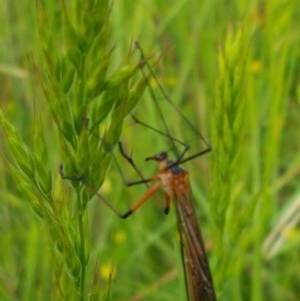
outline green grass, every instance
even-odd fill
[[[0,58],[1,96],[0,112],[1,138],[0,184],[1,190],[0,225],[1,240],[0,261],[0,300],[175,300],[186,300],[174,208],[167,217],[160,212],[163,204],[154,198],[127,220],[121,220],[96,198],[91,199],[91,187],[98,189],[122,212],[145,192],[145,187],[125,188],[111,156],[111,149],[121,139],[147,178],[155,172],[155,167],[142,159],[166,148],[166,139],[132,122],[125,117],[132,109],[141,120],[158,128],[162,127],[149,93],[143,93],[147,82],[139,73],[140,60],[137,51],[130,51],[132,42],[138,40],[147,55],[163,53],[159,64],[153,59],[157,76],[174,102],[208,139],[212,146],[212,153],[185,165],[189,172],[200,223],[206,243],[218,300],[297,301],[300,294],[299,283],[299,182],[300,161],[298,132],[299,124],[299,24],[300,10],[297,1],[272,0],[264,2],[241,1],[177,1],[176,5],[162,1],[114,1],[113,5],[102,1],[93,12],[93,1],[80,2],[46,1],[22,1],[16,6],[9,1],[2,1],[0,5],[2,25],[0,30],[1,44]],[[159,90],[154,89],[173,135],[192,144],[193,151],[202,147],[188,127],[166,103]],[[84,177],[90,186],[62,180],[58,173],[58,164],[64,162],[65,173]],[[136,179],[135,175],[116,151],[117,159],[127,179]],[[97,135],[89,135],[90,124]]]

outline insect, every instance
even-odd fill
[[[179,165],[209,152],[211,148],[208,148],[187,158],[176,161],[169,160],[167,152],[161,152],[153,156],[147,157],[145,161],[156,161],[158,164],[158,174],[150,178],[126,184],[130,186],[141,183],[153,183],[142,197],[125,213],[121,213],[112,206],[110,202],[101,195],[97,194],[118,216],[124,219],[130,216],[159,190],[163,190],[165,197],[165,204],[164,213],[168,214],[172,197],[174,200],[177,217],[178,231],[180,236],[181,252],[185,275],[185,279],[189,301],[216,301],[216,297],[212,279],[206,254],[204,244],[193,204],[188,172]],[[136,170],[136,167],[131,158],[124,151],[121,142],[119,147],[122,154]],[[64,175],[62,164],[60,170],[61,178],[73,180],[75,179]]]
[[[188,172],[179,166],[181,164],[209,152],[211,148],[208,148],[203,151],[184,159],[180,161],[175,161],[169,160],[167,152],[161,152],[144,160],[149,161],[156,161],[159,165],[157,175],[149,179],[145,179],[139,182],[152,182],[153,184],[137,203],[131,207],[128,211],[118,216],[122,218],[127,218],[137,210],[146,201],[159,190],[163,190],[165,197],[165,204],[164,213],[168,214],[171,200],[173,197],[175,205],[177,217],[178,230],[180,237],[181,251],[185,274],[185,279],[188,296],[190,301],[215,301],[216,297],[211,274],[200,229],[198,225],[192,198]],[[127,160],[130,161],[130,158],[126,156],[120,144],[121,151]]]
[[[147,184],[148,188],[144,195],[125,213],[120,213],[117,209],[113,207],[109,201],[97,192],[95,192],[107,206],[111,208],[118,216],[124,219],[131,215],[157,192],[162,189],[165,197],[165,202],[164,213],[168,215],[171,201],[173,198],[176,210],[178,229],[180,240],[182,258],[185,276],[185,282],[189,301],[216,301],[216,296],[207,258],[205,248],[193,203],[191,189],[189,181],[189,173],[181,167],[182,164],[193,159],[201,156],[211,151],[211,147],[202,136],[199,132],[199,134],[207,147],[202,151],[185,158],[185,155],[189,148],[186,144],[171,136],[165,124],[166,132],[155,129],[138,120],[133,116],[134,120],[138,123],[147,127],[167,137],[172,145],[179,143],[185,147],[181,153],[177,152],[176,159],[172,161],[168,157],[168,153],[164,151],[158,153],[145,159],[147,161],[154,161],[158,163],[158,169],[157,174],[150,178],[146,179],[142,176],[131,157],[125,152],[121,143],[119,143],[119,149],[122,155],[136,171],[140,176],[141,180],[125,184],[129,186],[143,183]],[[73,180],[75,179],[64,174],[62,165],[60,165],[59,171],[61,176],[65,179]],[[140,49],[142,58],[147,62],[143,55],[142,49]],[[150,94],[155,97],[152,89],[150,87]],[[160,87],[167,99],[167,97],[161,86]],[[85,184],[84,179],[78,179]],[[155,77],[151,68],[150,73]]]

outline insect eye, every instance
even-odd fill
[[[157,154],[156,157],[158,161],[160,161],[164,160],[168,158],[168,156],[166,152],[161,152]]]

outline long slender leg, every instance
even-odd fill
[[[131,215],[139,208],[152,196],[161,188],[161,184],[157,181],[160,179],[156,176],[146,180],[149,182],[158,182],[149,188],[143,196],[128,210],[124,213],[120,213],[107,199],[96,190],[91,187],[86,183],[82,177],[65,175],[63,169],[63,164],[59,164],[59,173],[62,178],[63,179],[73,181],[77,181],[82,183],[92,190],[95,195],[101,199],[103,203],[107,206],[117,215],[121,218],[125,219]],[[165,213],[168,213],[168,210],[165,209]]]
[[[189,146],[185,143],[176,138],[171,135],[168,127],[163,116],[163,113],[159,105],[155,94],[152,88],[150,82],[148,85],[148,89],[151,96],[154,102],[162,121],[164,126],[165,132],[161,131],[150,126],[145,123],[138,120],[135,116],[131,115],[134,121],[139,124],[148,128],[160,134],[169,138],[176,151],[175,142],[185,147],[181,153],[177,152],[177,157],[173,164],[170,167],[170,168],[176,165],[182,164],[186,162],[202,155],[210,151],[211,147],[207,140],[204,137],[190,121],[179,109],[173,102],[166,92],[161,84],[158,80],[152,68],[145,57],[144,53],[142,48],[138,42],[136,42],[136,47],[140,52],[141,59],[145,62],[144,66],[146,66],[150,74],[155,81],[160,90],[162,94],[166,100],[176,112],[184,121],[198,137],[200,137],[206,146],[206,149],[190,156],[184,159],[184,157],[189,149]],[[143,75],[145,78],[145,74],[142,67],[140,68]]]
[[[208,148],[210,145],[208,142],[192,123],[180,110],[174,103],[171,98],[170,98],[157,78],[156,74],[155,73],[150,65],[146,59],[142,48],[138,42],[136,42],[136,48],[140,51],[141,59],[141,60],[145,61],[145,65],[148,69],[150,73],[150,74],[155,81],[167,102],[171,105],[178,115],[180,115],[183,120],[188,124],[194,133],[201,138]],[[154,100],[156,104],[156,106],[158,106],[154,91],[153,91],[151,86],[149,83],[148,88],[149,86],[149,91]],[[166,130],[166,131],[169,135],[169,131],[167,126],[163,120],[164,126]],[[159,107],[158,109],[160,114],[162,118],[163,119],[162,113]],[[142,73],[144,75],[142,67],[141,69]]]

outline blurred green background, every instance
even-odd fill
[[[281,300],[295,301],[300,299],[300,237],[299,232],[300,198],[299,175],[300,170],[299,135],[300,94],[299,83],[300,8],[298,1],[286,0],[254,1],[115,1],[108,6],[109,32],[107,43],[114,48],[110,58],[109,69],[111,73],[123,64],[133,41],[139,41],[147,55],[161,53],[160,63],[154,63],[156,75],[173,101],[211,143],[213,152],[184,166],[189,170],[197,212],[205,241],[218,300],[243,301]],[[88,227],[86,240],[90,254],[86,272],[85,297],[77,295],[74,282],[67,268],[69,262],[58,255],[61,251],[51,238],[51,227],[29,207],[30,201],[19,189],[22,185],[8,167],[14,160],[9,149],[6,136],[1,130],[0,193],[0,300],[152,300],[186,300],[174,207],[167,217],[162,212],[163,202],[150,201],[128,220],[121,220],[96,198],[88,202],[86,220]],[[14,127],[29,149],[33,150],[35,128],[41,126],[44,132],[53,184],[53,194],[57,196],[57,211],[75,206],[70,200],[74,197],[72,186],[58,176],[58,166],[65,156],[57,128],[43,92],[40,73],[47,67],[42,57],[43,39],[39,38],[36,3],[25,0],[17,2],[6,0],[0,2],[1,25],[0,76],[0,105],[5,117]],[[144,163],[143,159],[167,147],[165,138],[127,120],[124,124],[121,139],[147,178],[155,172],[155,166]],[[122,212],[145,192],[145,187],[125,188],[113,163],[106,176],[100,192]],[[187,125],[169,105],[163,105],[164,116],[174,136],[192,145],[192,152],[202,147]],[[138,118],[161,129],[161,123],[150,96],[146,91],[134,111]],[[45,13],[52,18],[52,28],[47,33],[54,36],[62,29],[54,26],[63,13],[63,1],[45,1]],[[127,179],[137,179],[135,175],[117,153],[120,165]],[[67,228],[77,218],[67,213]],[[159,103],[163,97],[159,89],[155,89]],[[66,208],[59,204],[64,200],[69,204]],[[71,4],[66,1],[66,11]],[[55,55],[57,48],[50,49]]]

